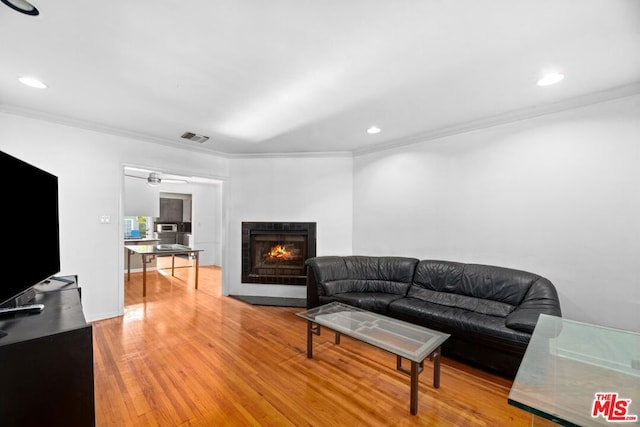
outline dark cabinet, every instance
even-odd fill
[[[160,220],[166,222],[183,222],[183,199],[160,198]]]
[[[0,340],[0,425],[6,427],[21,426],[95,426],[95,408],[92,327],[85,320],[81,305],[80,292],[76,280],[72,284],[53,281],[37,286],[35,303],[45,304],[45,308],[39,314],[17,314],[0,317],[0,330],[6,334]]]

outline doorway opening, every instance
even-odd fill
[[[124,268],[121,271],[123,279],[121,303],[122,311],[129,303],[126,296],[128,266],[127,261],[128,250],[124,249],[124,245],[147,245],[178,244],[199,250],[199,272],[204,267],[213,266],[221,270],[222,238],[222,189],[223,181],[211,178],[176,175],[164,171],[154,170],[162,182],[151,185],[147,179],[151,172],[149,169],[131,166],[124,166],[123,203],[123,215],[120,221]],[[194,260],[187,256],[153,256],[147,266],[147,278],[156,277],[165,281],[176,281],[181,279],[171,276],[171,266],[184,272],[195,269]],[[131,256],[131,275],[143,272],[142,256],[134,252]],[[146,233],[135,233],[135,220],[140,217],[146,218]],[[191,286],[192,281],[187,280],[184,286]],[[176,205],[181,205],[178,210],[174,209]],[[170,178],[177,182],[168,182]],[[152,296],[150,291],[146,297]]]

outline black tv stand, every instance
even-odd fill
[[[72,427],[95,427],[94,364],[93,359],[92,326],[86,322],[82,308],[80,290],[75,279],[72,285],[52,279],[50,284],[35,285],[35,298],[30,304],[43,304],[45,308],[36,314],[20,314],[0,316],[0,340],[0,426],[38,427],[49,425]],[[66,276],[68,280],[76,276]]]
[[[44,304],[28,304],[30,305],[25,305],[13,307],[0,308],[0,316],[19,314],[25,313],[30,314],[40,313],[44,308]]]

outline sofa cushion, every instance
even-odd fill
[[[464,268],[464,272],[462,282],[462,293],[468,295],[481,298],[499,301],[516,306],[520,304],[529,290],[532,284],[538,280],[540,276],[527,272],[508,268],[474,264],[467,264]]]
[[[470,339],[479,341],[510,342],[516,341],[524,344],[528,343],[531,335],[523,332],[511,329],[506,326],[504,317],[492,316],[456,307],[445,306],[410,297],[398,299],[390,303],[388,310],[389,315],[444,332],[458,335],[463,334]]]
[[[391,302],[403,297],[400,295],[386,293],[366,292],[364,293],[352,292],[346,293],[337,293],[330,296],[321,298],[322,303],[325,304],[334,301],[340,302],[374,312],[382,314],[388,314],[388,307]]]
[[[329,296],[351,292],[360,293],[366,293],[370,292],[383,294],[406,295],[413,278],[414,273],[418,260],[414,258],[393,257],[348,256],[340,257],[318,257],[307,260],[307,264],[316,271],[316,278],[321,289],[319,294]]]
[[[430,293],[421,294],[418,290],[423,289],[460,295],[503,303],[505,306],[497,305],[488,308],[487,314],[505,316],[522,302],[532,284],[541,277],[529,272],[506,268],[476,264],[464,264],[455,262],[431,260],[423,260],[418,263],[412,287],[408,294],[417,298],[434,298]],[[460,308],[464,308],[470,301],[462,299]]]
[[[504,318],[510,314],[515,308],[515,306],[497,301],[473,297],[451,293],[434,291],[417,286],[412,286],[409,291],[407,296],[443,306],[454,307],[487,315],[496,316]]]
[[[426,289],[443,292],[458,293],[461,288],[462,277],[464,270],[464,264],[455,262],[445,261],[441,261],[423,260],[418,263],[414,276],[413,285]]]

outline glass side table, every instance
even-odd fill
[[[508,396],[508,403],[532,413],[533,424],[541,418],[566,426],[640,425],[640,333],[589,324],[542,314],[538,321]]]

